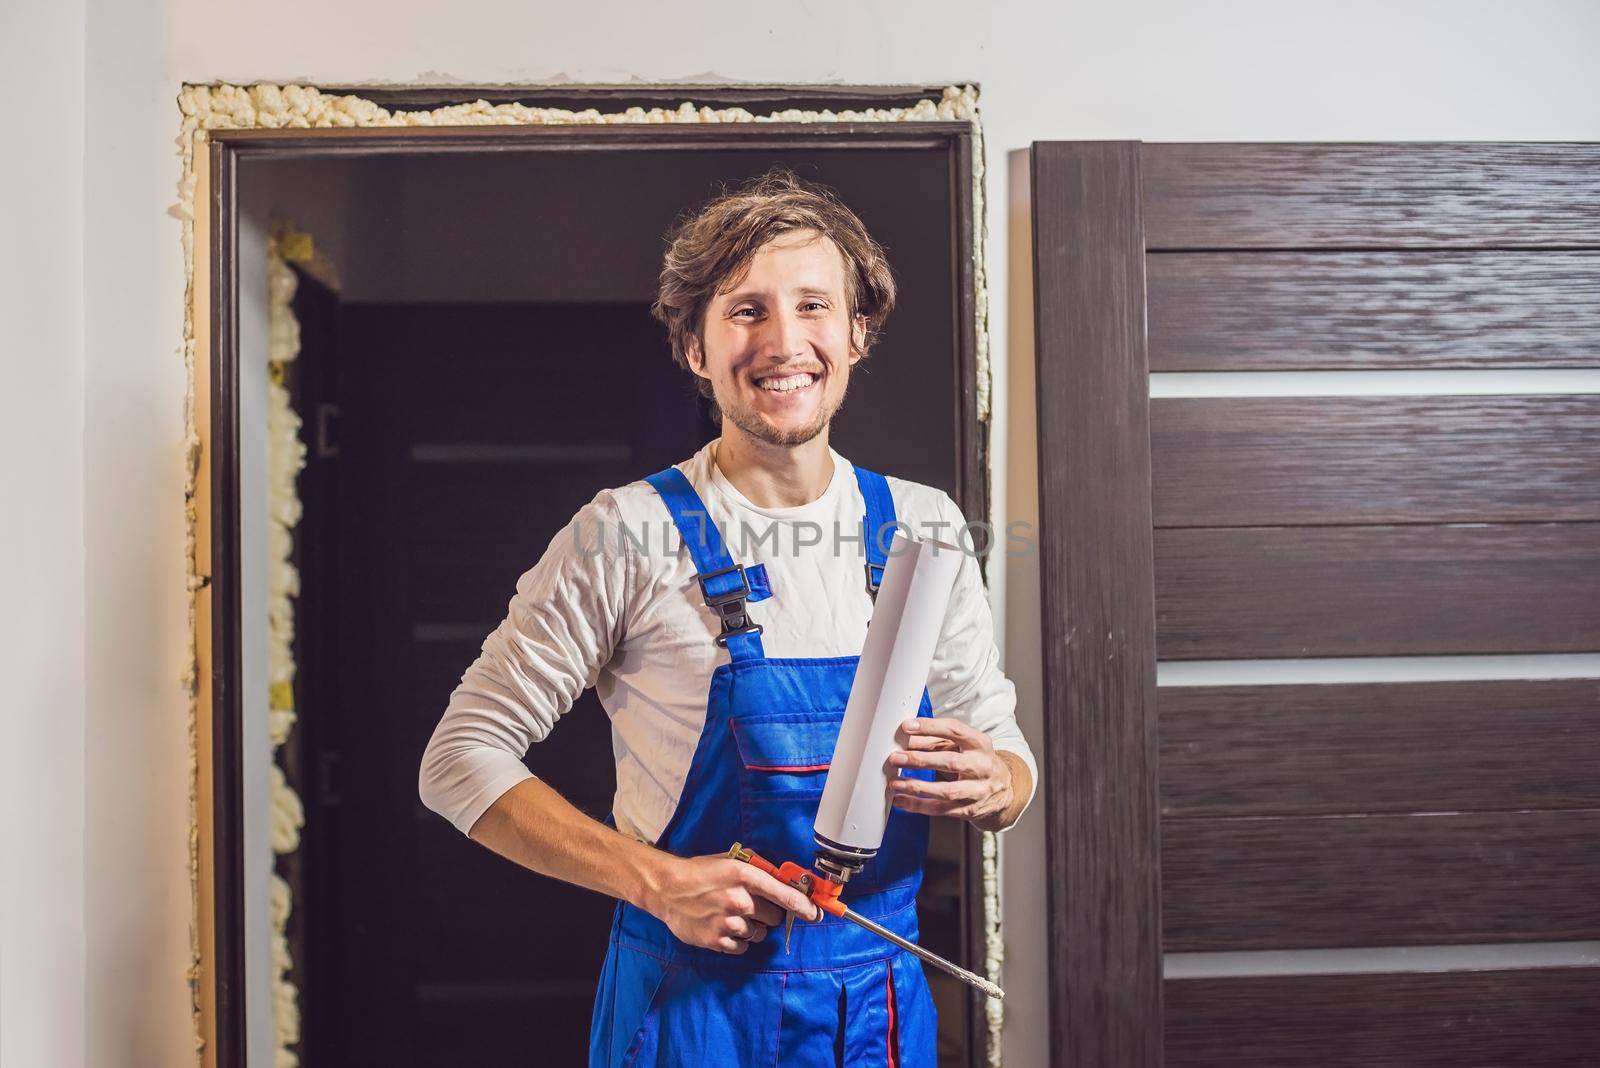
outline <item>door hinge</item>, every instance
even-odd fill
[[[315,424],[315,455],[322,459],[338,457],[339,451],[338,444],[334,434],[333,423],[339,418],[340,410],[338,405],[330,402],[319,402],[316,407]]]
[[[341,755],[338,751],[325,750],[318,753],[318,767],[317,798],[319,805],[326,806],[339,805],[341,798],[339,791],[338,772]]]

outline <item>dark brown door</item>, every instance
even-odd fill
[[[1483,656],[1600,653],[1600,395],[1524,372],[1600,367],[1600,147],[1579,145],[1148,145],[1103,142],[1036,144],[1033,165],[1051,906],[1054,1063],[1069,1065],[1567,1065],[1600,1064],[1600,674],[1589,660],[1482,661]],[[1207,393],[1181,372],[1381,372],[1490,371],[1476,380],[1264,376]],[[1212,684],[1275,663],[1278,680]]]
[[[455,686],[501,615],[517,579],[597,487],[622,484],[694,452],[709,431],[688,382],[664,354],[662,333],[643,305],[493,305],[353,304],[341,308],[338,326],[336,457],[328,459],[330,496],[314,503],[339,517],[330,541],[307,547],[331,561],[320,573],[335,622],[324,649],[324,700],[309,699],[306,721],[317,721],[321,795],[307,823],[313,886],[306,904],[335,935],[308,945],[315,985],[306,1061],[323,1065],[581,1064],[612,903],[605,897],[526,871],[474,843],[420,804],[415,780],[423,749]],[[609,812],[614,785],[609,723],[592,690],[584,692],[556,732],[526,755],[529,768],[597,819]]]

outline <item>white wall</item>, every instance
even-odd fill
[[[6,685],[0,715],[0,1065],[81,1065],[84,1057],[85,900],[84,373],[84,7],[81,1],[4,8],[0,18],[0,97],[15,105],[41,84],[59,81],[52,92],[8,116],[5,132],[10,146],[0,177],[11,241],[0,263],[0,320],[4,381],[0,389],[0,482],[6,504],[0,539],[8,565],[0,621],[0,677]]]
[[[33,666],[12,693],[6,764],[21,763],[11,739],[38,744],[9,786],[30,798],[3,818],[27,861],[14,889],[25,909],[7,913],[0,1005],[6,1063],[179,1065],[189,1052],[184,699],[179,683],[187,625],[182,573],[182,277],[175,217],[179,82],[530,83],[549,81],[981,82],[988,140],[996,392],[996,508],[1002,522],[1013,514],[1006,479],[1031,480],[1031,436],[1010,429],[1009,414],[1033,403],[1007,353],[1027,359],[1025,320],[1010,317],[1005,266],[1014,211],[1007,155],[1036,139],[1600,139],[1600,8],[1585,0],[1516,3],[1351,0],[1313,6],[1246,0],[965,5],[948,2],[774,4],[736,12],[705,0],[663,6],[600,0],[578,5],[502,1],[466,6],[456,16],[411,0],[387,3],[222,5],[196,0],[92,0],[85,14],[72,4],[5,9],[8,100],[41,103],[11,119],[29,169],[6,168],[27,253],[7,259],[8,349],[27,397],[7,424],[7,483],[23,490],[10,535],[27,557],[7,603],[10,654]],[[1042,890],[1037,867],[1042,814],[1007,835],[1011,1065],[1043,1064]],[[1002,573],[995,601],[1013,625],[1009,660],[1027,698],[1036,699],[1036,635],[1024,606],[1011,613]],[[92,1020],[82,1044],[64,1026]]]
[[[189,812],[186,669],[189,625],[185,582],[183,498],[184,370],[181,343],[184,291],[178,220],[171,214],[178,195],[174,78],[165,68],[168,39],[165,11],[156,3],[90,0],[85,45],[86,140],[84,166],[87,380],[84,394],[86,699],[85,925],[87,942],[84,1065],[179,1065],[193,1062],[192,1003],[185,972],[190,959]],[[52,82],[43,80],[29,91],[49,93]]]

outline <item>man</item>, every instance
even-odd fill
[[[934,1008],[918,959],[849,923],[821,915],[802,894],[725,853],[735,839],[775,861],[811,859],[811,828],[894,524],[948,542],[965,521],[945,492],[856,468],[829,447],[829,422],[844,400],[851,369],[866,356],[894,302],[894,284],[882,252],[855,215],[825,191],[778,171],[719,198],[677,228],[666,256],[654,313],[667,327],[676,360],[695,375],[721,418],[721,435],[689,459],[647,479],[597,493],[518,583],[507,614],[457,687],[424,755],[418,787],[426,804],[475,840],[525,867],[619,898],[592,1023],[590,1065],[934,1064]],[[1032,796],[1036,765],[1014,719],[1014,687],[998,669],[992,622],[974,557],[963,558],[919,716],[904,725],[905,746],[892,754],[894,807],[880,852],[845,889],[851,907],[913,940],[928,816],[955,816],[995,831],[1012,825]],[[592,684],[611,717],[618,782],[611,828],[586,816],[528,771],[520,758]],[[789,947],[767,934],[789,910],[801,916]]]

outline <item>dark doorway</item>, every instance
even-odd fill
[[[308,682],[306,713],[325,772],[306,837],[311,859],[304,908],[337,936],[305,948],[316,992],[306,1008],[308,1064],[522,1064],[535,1047],[553,1063],[582,1063],[587,1016],[600,966],[611,902],[595,894],[533,874],[469,842],[416,799],[415,766],[448,697],[498,616],[517,577],[597,487],[622,483],[693,451],[711,431],[671,362],[639,358],[660,349],[660,330],[641,305],[364,304],[340,308],[334,394],[337,455],[324,458],[333,474],[323,484],[339,517],[329,539],[308,548],[307,594],[314,589],[333,613],[318,656],[325,669]],[[528,767],[596,819],[606,816],[614,786],[608,720],[593,691],[585,691],[556,732],[526,755]],[[602,385],[614,418],[595,419],[590,397]]]
[[[431,730],[516,585],[559,529],[599,488],[624,484],[687,456],[716,433],[688,375],[672,365],[662,329],[647,315],[665,232],[675,217],[732,182],[781,164],[833,186],[888,249],[902,300],[834,427],[833,445],[854,461],[946,489],[972,519],[987,513],[974,405],[970,273],[963,228],[971,173],[938,138],[919,146],[430,154],[248,160],[239,183],[279,190],[270,207],[309,231],[346,277],[338,294],[305,280],[297,305],[305,326],[292,389],[312,446],[301,482],[298,719],[286,762],[306,805],[291,938],[303,1023],[302,1062],[320,1065],[581,1064],[612,901],[521,869],[462,836],[417,800],[416,770]],[[593,691],[587,691],[548,739],[527,753],[527,766],[597,818],[608,812],[614,787],[609,726]],[[970,967],[981,921],[971,840],[963,825],[937,828],[922,901],[924,943]],[[972,1064],[982,1019],[966,989],[929,972],[941,1013],[941,1064]]]

